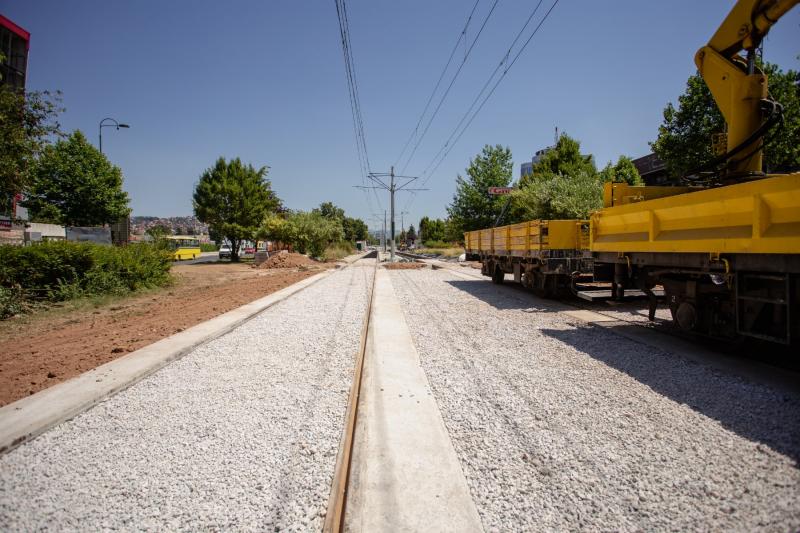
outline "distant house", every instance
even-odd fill
[[[27,242],[36,241],[41,241],[66,240],[66,228],[63,226],[55,224],[37,223],[27,223],[25,231],[25,239]]]
[[[650,186],[667,184],[669,177],[665,163],[661,160],[653,153],[633,160],[633,163],[643,180],[644,184]]]

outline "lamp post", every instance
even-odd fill
[[[102,147],[102,127],[109,127],[113,126],[118,130],[121,128],[130,128],[129,124],[121,123],[112,118],[108,117],[102,120],[99,124],[99,149],[101,153],[103,152]],[[106,121],[110,121],[111,123],[106,124]]]

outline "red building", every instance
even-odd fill
[[[14,87],[24,89],[25,85],[30,37],[30,33],[0,14],[0,53],[3,57],[0,63],[0,83],[9,84]]]

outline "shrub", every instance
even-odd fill
[[[340,260],[354,253],[354,248],[348,241],[344,241],[328,246],[325,250],[322,257],[323,257],[324,261],[335,261]]]
[[[219,246],[217,244],[213,243],[201,243],[200,246],[201,252],[215,252],[219,250]]]
[[[0,286],[7,290],[17,287],[32,297],[61,301],[88,295],[112,294],[119,295],[144,288],[166,285],[170,280],[171,254],[158,246],[147,244],[136,244],[125,247],[116,247],[60,241],[38,243],[27,247],[0,246]]]
[[[424,248],[430,248],[439,249],[448,248],[451,246],[450,244],[440,240],[432,240],[424,242]]]
[[[24,312],[26,307],[23,292],[19,287],[11,288],[0,287],[0,319],[4,319]]]
[[[595,175],[580,172],[570,176],[560,174],[535,176],[530,180],[529,184],[514,192],[512,198],[512,215],[508,218],[512,221],[521,221],[537,219],[579,219],[588,218],[591,212],[602,207],[602,184]]]

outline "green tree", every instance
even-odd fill
[[[231,244],[231,261],[239,261],[238,254],[242,241],[254,239],[266,216],[280,207],[280,201],[271,188],[271,183],[267,178],[267,167],[256,168],[249,164],[245,165],[238,157],[228,162],[221,156],[212,167],[203,172],[195,189],[193,197],[194,213],[200,221],[208,224],[211,232],[216,236],[228,240]]]
[[[345,214],[344,210],[336,206],[331,202],[324,202],[320,204],[319,208],[315,208],[311,211],[319,214],[324,217],[329,219],[341,221],[345,219]]]
[[[601,182],[625,182],[631,185],[642,185],[642,179],[631,158],[621,155],[615,165],[610,162],[601,170],[599,175]]]
[[[468,178],[465,179],[459,175],[456,179],[456,191],[451,204],[446,208],[450,219],[460,232],[488,227],[493,224],[502,209],[505,202],[505,198],[490,195],[488,191],[489,187],[505,187],[510,185],[512,177],[513,167],[511,152],[509,148],[498,145],[494,146],[486,145],[480,154],[470,161],[470,165],[466,170]]]
[[[580,149],[580,142],[565,134],[561,134],[555,146],[544,154],[540,160],[533,166],[532,173],[521,178],[519,183],[519,187],[524,187],[541,176],[551,177],[558,174],[569,176],[576,176],[582,174],[593,175],[597,173],[593,155],[582,155]]]
[[[323,216],[319,211],[305,212],[300,211],[289,214],[283,229],[283,241],[289,243],[300,253],[307,253],[314,257],[319,258],[323,257],[326,247],[344,239],[344,231],[339,220]]]
[[[669,102],[663,112],[663,122],[659,127],[657,139],[649,145],[659,158],[664,161],[671,176],[681,176],[710,161],[715,155],[712,150],[712,134],[725,132],[725,122],[705,82],[698,73],[688,78],[685,92],[678,97],[678,107]],[[764,150],[764,169],[771,172],[783,172],[797,170],[800,166],[800,73],[792,70],[783,72],[777,65],[766,63],[763,68],[768,77],[769,91],[772,97],[784,106],[784,125],[767,144]]]
[[[444,220],[438,219],[431,219],[426,216],[419,221],[419,239],[424,242],[431,241],[441,241],[445,240],[446,234],[446,224]]]
[[[16,90],[7,84],[0,84],[0,212],[9,212],[11,201],[16,194],[26,191],[31,184],[36,160],[48,145],[50,136],[60,136],[60,126],[57,120],[58,114],[64,110],[60,105],[60,92],[53,93]]]
[[[431,221],[430,217],[425,216],[420,219],[419,224],[419,233],[420,239],[428,239],[428,236],[431,230]]]
[[[451,218],[446,219],[448,220],[442,221],[443,233],[443,240],[452,243],[458,243],[463,242],[463,237],[464,229],[456,222]]]
[[[415,229],[413,225],[410,225],[406,233],[406,239],[409,241],[415,241],[417,237]]]
[[[128,194],[122,190],[123,178],[120,168],[112,165],[104,155],[91,145],[80,131],[76,130],[65,140],[60,140],[44,149],[33,170],[33,181],[24,204],[29,209],[32,220],[41,220],[71,226],[96,226],[114,222],[130,213]]]
[[[583,219],[588,217],[591,212],[602,207],[602,184],[596,175],[583,171],[571,176],[559,174],[543,177],[516,191],[512,195],[512,219],[519,221],[539,219]]]
[[[344,217],[342,220],[344,235],[344,240],[351,242],[364,240],[367,238],[368,230],[368,226],[363,220],[349,217]]]

